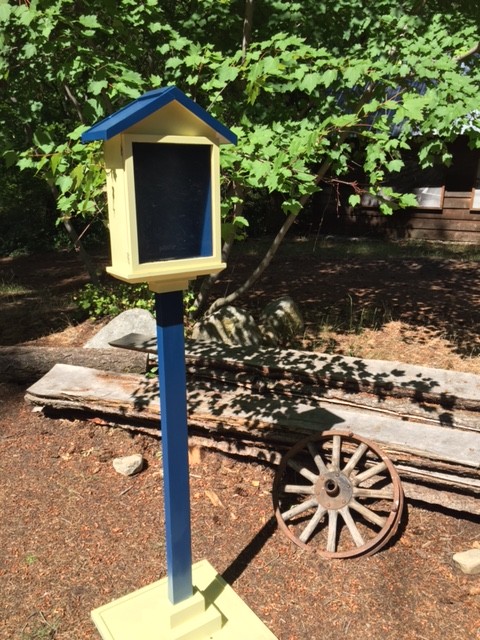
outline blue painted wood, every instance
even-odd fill
[[[129,128],[175,100],[187,109],[194,115],[203,121],[221,136],[231,143],[236,144],[237,136],[176,87],[172,86],[147,92],[134,101],[99,122],[83,133],[81,138],[84,143],[96,140],[108,140]]]
[[[163,461],[166,541],[168,596],[173,605],[193,596],[192,577],[192,569],[188,451],[185,357],[183,314],[183,297],[181,291],[155,294],[157,333],[162,445],[162,457]]]

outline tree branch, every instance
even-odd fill
[[[208,308],[207,315],[212,313],[223,306],[230,304],[236,300],[248,290],[260,277],[271,262],[288,231],[297,218],[297,214],[290,213],[278,232],[264,257],[248,279],[237,289],[229,295],[218,299]],[[317,186],[321,182],[332,164],[332,160],[325,160],[318,171],[314,181]],[[348,132],[343,132],[339,137],[338,143],[341,144],[347,138]],[[305,194],[299,201],[303,207],[311,196]]]
[[[455,59],[456,62],[460,62],[464,60],[472,55],[479,52],[480,48],[480,41],[479,41],[467,52],[466,53],[459,56],[456,56]]]
[[[83,117],[82,111],[79,103],[67,84],[64,84],[64,90],[67,96],[76,109],[81,124],[85,124]]]

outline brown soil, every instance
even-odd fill
[[[0,530],[0,637],[10,640],[92,640],[99,637],[90,619],[90,610],[165,576],[162,484],[158,434],[147,435],[107,425],[97,420],[50,418],[24,404],[24,388],[11,384],[0,384],[1,525]],[[255,461],[234,458],[193,447],[191,462],[191,500],[193,560],[208,559],[280,640],[344,639],[433,640],[478,640],[480,624],[480,576],[466,576],[453,566],[452,553],[480,545],[479,523],[464,514],[428,509],[425,505],[409,504],[401,530],[390,545],[372,557],[330,562],[295,547],[277,529],[272,518],[271,486],[275,469]],[[270,298],[289,292],[301,306],[309,322],[304,344],[341,350],[348,354],[378,357],[382,333],[388,333],[385,349],[390,358],[479,372],[478,343],[480,275],[477,264],[415,261],[374,264],[322,262],[318,259],[290,260],[280,256],[258,288],[243,300],[256,312]],[[0,262],[0,281],[23,286],[28,291],[2,299],[1,345],[35,340],[38,344],[79,345],[97,328],[92,322],[79,323],[65,293],[85,281],[74,256],[63,254],[47,257]],[[325,309],[332,311],[351,300],[355,307],[389,309],[378,330],[322,336],[315,329],[316,317]],[[135,452],[143,453],[149,465],[141,474],[129,479],[115,474],[111,458]],[[217,295],[233,287],[246,271],[248,259],[239,257],[217,286]]]

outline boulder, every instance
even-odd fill
[[[192,334],[192,338],[200,342],[221,342],[231,346],[259,346],[262,342],[262,337],[258,328],[252,316],[246,312],[233,306],[226,306],[213,313],[195,324]]]
[[[155,319],[151,313],[144,309],[130,309],[121,313],[105,326],[83,346],[86,348],[94,348],[99,349],[110,348],[109,342],[121,338],[130,333],[137,333],[149,335],[156,335],[156,324]]]
[[[259,328],[264,341],[268,344],[275,345],[285,345],[295,337],[304,332],[304,322],[299,309],[295,302],[288,296],[284,296],[267,304],[260,316]]]

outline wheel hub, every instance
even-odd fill
[[[349,503],[353,495],[353,489],[351,483],[345,475],[338,471],[334,471],[320,475],[315,485],[315,495],[319,504],[329,510],[336,509],[341,509]]]

